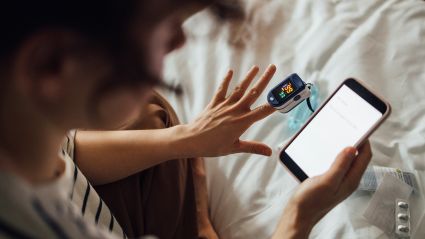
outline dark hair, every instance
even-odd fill
[[[54,29],[67,30],[78,33],[84,37],[89,48],[94,46],[108,56],[108,60],[112,60],[115,67],[113,74],[109,80],[108,87],[112,87],[116,84],[123,84],[124,80],[131,84],[164,84],[153,76],[143,67],[146,59],[140,59],[143,52],[137,51],[127,31],[130,24],[136,16],[137,10],[143,5],[148,5],[144,0],[105,0],[101,1],[95,0],[56,0],[24,1],[17,0],[0,2],[0,30],[2,34],[0,38],[0,64],[7,62],[24,40],[38,31],[45,29]],[[240,11],[235,11],[235,5],[233,0],[231,5],[212,0],[169,0],[177,6],[181,4],[198,3],[205,5],[216,2],[211,9],[222,19],[235,16],[234,11],[240,16]]]
[[[126,0],[116,1],[106,0],[100,1],[92,0],[88,1],[76,0],[64,0],[58,1],[53,0],[25,1],[16,0],[14,1],[3,1],[0,5],[0,29],[2,33],[0,39],[0,59],[8,55],[15,50],[18,45],[29,35],[42,28],[63,28],[78,32],[88,37],[101,41],[117,41],[116,37],[120,37],[129,22],[136,14],[135,10],[141,5],[142,0]],[[200,3],[205,5],[212,4],[211,10],[222,19],[240,17],[243,13],[240,8],[239,2],[234,0],[219,1],[209,0],[182,0],[176,1],[176,5],[183,3]]]
[[[0,4],[0,25],[2,36],[0,39],[0,57],[7,56],[17,48],[22,42],[26,38],[37,31],[48,28],[53,28],[64,29],[78,32],[87,37],[101,41],[116,41],[115,37],[122,33],[123,28],[134,14],[136,7],[137,1],[133,0],[115,1],[83,1],[79,0],[71,1],[67,0],[59,1],[46,0],[48,1],[16,1],[5,1]]]
[[[111,62],[113,67],[111,77],[105,81],[105,85],[131,84],[137,83],[148,84],[153,84],[159,80],[151,77],[147,70],[143,68],[143,61],[135,50],[130,44],[132,39],[128,37],[128,26],[130,22],[135,16],[135,9],[139,9],[140,1],[134,0],[110,1],[111,0],[99,1],[66,0],[58,1],[51,0],[31,1],[5,1],[0,4],[0,30],[3,34],[0,38],[0,64],[4,67],[14,55],[16,51],[27,38],[40,31],[47,30],[63,30],[73,32],[79,34],[83,39],[75,49],[71,49],[73,54],[78,54],[85,50],[95,49],[107,56],[107,60]]]

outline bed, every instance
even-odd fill
[[[422,238],[425,233],[424,207],[425,159],[425,2],[417,0],[394,1],[390,0],[361,1],[267,0],[243,0],[246,17],[244,21],[220,22],[207,11],[200,12],[185,22],[184,29],[187,35],[187,45],[167,57],[164,70],[164,77],[168,83],[181,86],[184,92],[181,97],[167,91],[163,92],[175,108],[182,122],[189,122],[201,112],[208,103],[226,71],[231,67],[235,72],[234,79],[240,79],[253,64],[259,65],[262,70],[271,62],[279,69],[266,91],[292,72],[297,72],[305,81],[314,83],[318,89],[317,105],[345,78],[354,77],[364,81],[390,101],[393,109],[392,115],[373,135],[370,139],[374,155],[371,164],[392,167],[396,167],[415,172],[421,192],[412,196],[412,222],[416,238]],[[277,113],[257,123],[244,134],[242,138],[262,141],[274,148],[274,154],[270,157],[242,154],[206,159],[206,166],[211,215],[213,223],[221,238],[246,239],[269,238],[273,232],[287,201],[298,184],[278,162],[277,150],[299,127],[297,120],[304,120],[303,111],[299,110],[285,115]],[[310,238],[387,238],[384,232],[368,223],[362,215],[372,195],[360,192],[355,192],[320,221],[312,231]],[[264,93],[256,104],[266,103]]]

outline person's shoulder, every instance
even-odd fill
[[[34,195],[29,184],[28,184],[18,177],[10,173],[4,172],[0,172],[0,194],[2,195],[0,198],[0,227],[4,229],[0,232],[0,236],[24,238],[31,238],[37,235],[36,230],[33,229],[43,229],[43,224],[35,217],[33,205]]]
[[[12,174],[0,172],[0,211],[0,238],[107,238],[114,238],[112,234],[97,227],[92,223],[88,222],[82,217],[77,208],[66,199],[59,194],[51,193],[39,194],[34,188],[18,177]]]
[[[32,191],[30,185],[20,178],[12,173],[7,172],[3,171],[0,171],[0,194],[2,195],[0,198],[0,205],[2,209],[0,213],[3,214],[3,209],[8,209],[3,207],[8,204],[6,203],[10,203],[18,205],[27,199],[31,195]]]

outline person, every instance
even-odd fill
[[[240,140],[240,136],[254,123],[273,113],[274,109],[267,105],[251,109],[277,69],[271,64],[257,82],[253,82],[260,69],[254,66],[233,91],[228,90],[233,73],[229,71],[210,103],[197,119],[190,123],[180,125],[176,122],[163,124],[174,117],[160,96],[152,96],[152,87],[162,85],[160,74],[164,56],[184,43],[181,23],[188,16],[213,2],[204,0],[110,1],[75,1],[10,2],[2,5],[0,17],[4,34],[0,41],[0,149],[0,237],[8,238],[126,238],[128,229],[138,236],[151,233],[149,224],[154,222],[156,230],[170,230],[155,214],[148,202],[152,198],[141,188],[140,201],[146,206],[139,211],[144,217],[140,223],[113,231],[114,225],[127,224],[123,221],[132,219],[132,208],[127,208],[127,214],[117,221],[107,208],[110,218],[103,223],[102,210],[92,214],[95,221],[85,212],[93,207],[84,195],[93,195],[99,202],[96,206],[102,209],[102,201],[90,184],[102,186],[112,184],[112,193],[127,185],[129,176],[131,183],[147,184],[150,191],[159,190],[155,195],[162,195],[154,180],[159,172],[168,172],[169,168],[180,167],[174,178],[182,179],[182,189],[170,195],[184,195],[176,207],[179,211],[172,227],[177,232],[166,237],[182,238],[199,237],[199,227],[205,226],[209,238],[217,237],[206,219],[205,204],[205,187],[192,176],[205,174],[196,157],[218,156],[244,152],[271,155],[271,148],[259,142]],[[326,173],[303,182],[287,204],[273,238],[306,238],[313,227],[323,216],[355,190],[371,157],[370,145],[367,141],[358,151],[351,147],[343,150]],[[76,201],[75,184],[86,179],[86,189],[81,202]],[[187,159],[165,169],[155,168],[176,159]],[[148,122],[151,115],[166,114],[160,122]],[[172,188],[173,181],[164,180],[162,185]],[[136,124],[139,130],[118,130],[104,131],[104,129],[132,129]],[[130,226],[143,226],[147,230],[138,231]],[[71,129],[93,129],[90,131],[72,131],[68,134]],[[111,197],[107,187],[105,197]],[[125,192],[118,190],[117,198]],[[153,169],[146,174],[138,173]],[[186,226],[192,230],[183,231]]]

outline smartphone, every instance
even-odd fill
[[[363,83],[355,79],[350,78],[344,81],[326,100],[314,113],[301,128],[282,149],[280,153],[280,160],[299,181],[302,182],[309,177],[313,177],[324,173],[328,170],[338,155],[344,148],[349,146],[358,147],[374,132],[389,115],[391,111],[389,103],[375,93]]]

